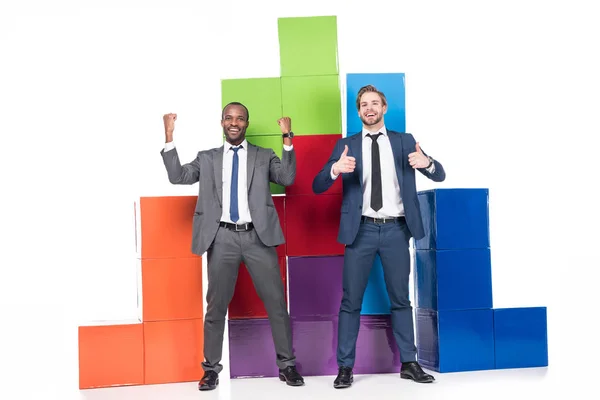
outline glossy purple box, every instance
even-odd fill
[[[229,344],[230,378],[257,377],[274,377],[278,376],[278,368],[276,362],[276,357],[272,333],[268,319],[245,319],[241,320],[228,320],[229,336]]]
[[[338,328],[338,316],[313,316],[311,317],[292,317],[292,330],[294,351],[297,358],[297,366],[300,373],[306,376],[336,375],[338,371],[336,356]],[[393,334],[391,326],[391,319],[390,315],[366,316],[362,315],[356,349],[356,359],[353,371],[356,374],[394,373],[400,370],[399,352]]]
[[[339,311],[342,297],[342,279],[344,260],[343,256],[326,256],[324,257],[288,257],[289,298],[290,315],[294,317],[317,316],[337,316]]]

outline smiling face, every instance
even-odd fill
[[[233,145],[238,145],[244,141],[246,130],[249,124],[248,118],[248,114],[244,106],[236,104],[227,105],[223,111],[221,123],[227,142]]]
[[[358,114],[365,127],[371,131],[379,129],[384,123],[383,121],[384,115],[387,111],[387,106],[381,96],[377,92],[367,91],[360,96],[359,103],[359,107]]]

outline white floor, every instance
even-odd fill
[[[411,381],[401,380],[397,374],[356,376],[355,382],[352,388],[337,390],[332,387],[333,377],[307,377],[305,387],[289,387],[275,378],[232,380],[225,379],[216,390],[209,392],[198,392],[196,383],[101,389],[97,389],[81,392],[80,399],[91,400],[118,400],[199,399],[282,400],[307,399],[311,398],[332,400],[337,399],[358,399],[365,400],[373,398],[382,399],[476,399],[480,400],[486,398],[527,399],[538,398],[556,393],[561,380],[553,378],[550,370],[545,368],[523,370],[487,371],[471,373],[435,374],[437,381],[432,384],[418,384]]]

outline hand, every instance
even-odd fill
[[[283,134],[288,133],[291,131],[291,118],[289,117],[282,117],[277,121],[279,126],[280,126],[281,131]]]
[[[416,151],[409,154],[408,159],[411,166],[415,169],[425,168],[429,166],[430,162],[429,158],[423,153],[420,147],[418,141],[415,146]]]
[[[173,139],[172,138],[174,130],[174,122],[175,122],[177,118],[177,114],[171,113],[163,115],[163,118],[165,130],[165,134],[168,142],[169,141]]]
[[[347,156],[348,150],[348,146],[345,144],[345,148],[339,159],[333,166],[333,171],[334,175],[338,175],[341,173],[349,173],[354,171],[356,164],[355,157]]]

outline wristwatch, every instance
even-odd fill
[[[289,137],[290,139],[293,138],[294,134],[291,130],[289,133],[285,133],[281,136],[284,138],[285,138]]]
[[[432,157],[430,156],[428,156],[429,162],[430,162],[428,166],[425,168],[427,169],[431,167],[433,163],[434,162]]]

